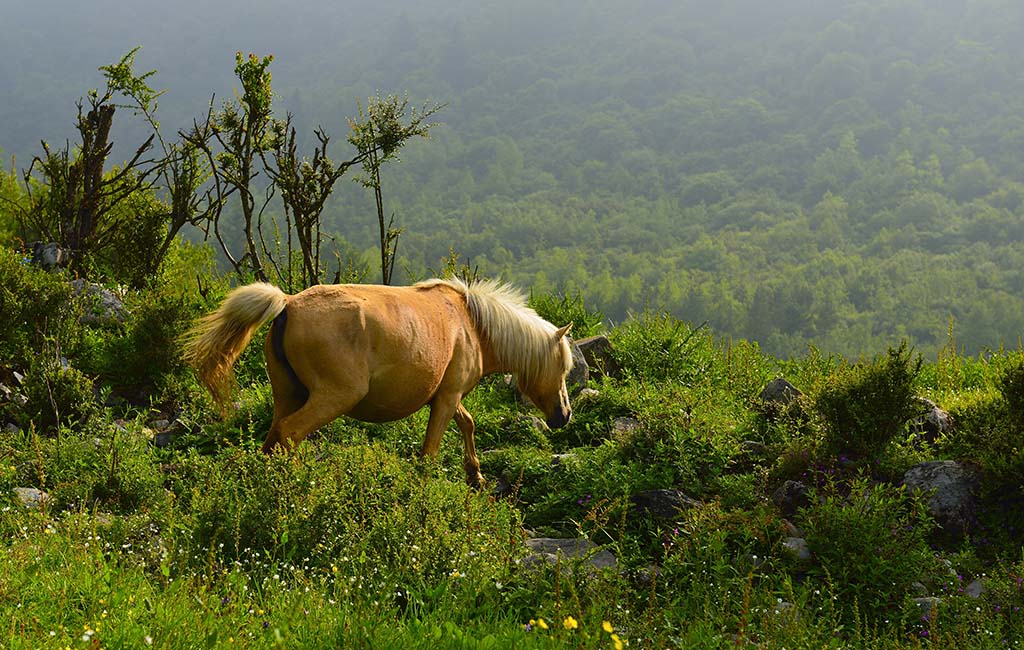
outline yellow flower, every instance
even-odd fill
[[[613,633],[611,636],[612,641],[614,642],[614,646],[615,650],[622,650],[623,644],[618,635]]]
[[[541,619],[537,619],[537,625],[542,629],[546,630],[548,629],[548,625],[544,619],[540,618]]]
[[[606,620],[607,621],[603,621],[602,625],[602,629],[606,632],[610,634],[613,633],[613,628],[610,622]]]
[[[578,622],[571,616],[569,616],[564,619],[563,624],[564,628],[568,630],[573,630],[578,628]]]

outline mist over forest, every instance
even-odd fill
[[[951,344],[970,354],[1017,344],[1024,325],[1024,23],[1024,5],[1010,0],[950,0],[606,2],[388,1],[375,3],[184,2],[170,3],[96,1],[68,6],[4,1],[5,35],[0,42],[0,144],[6,167],[25,168],[44,140],[58,145],[74,135],[75,100],[103,82],[97,67],[112,63],[138,45],[137,69],[157,71],[150,84],[163,90],[158,115],[166,130],[186,129],[209,106],[233,97],[235,51],[271,54],[276,114],[291,113],[308,149],[318,125],[334,136],[338,159],[346,157],[347,118],[373,93],[407,95],[414,106],[429,101],[445,104],[429,140],[410,144],[381,178],[387,208],[401,228],[397,280],[424,277],[451,249],[482,272],[540,291],[576,292],[614,323],[642,310],[664,311],[728,337],[752,339],[773,355],[803,355],[810,346],[847,355],[873,354],[904,339],[928,357]],[[324,216],[343,253],[373,260],[376,231],[372,197],[354,182],[340,183]],[[116,115],[113,165],[145,138],[143,124],[124,109]]]

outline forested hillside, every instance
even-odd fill
[[[952,317],[957,345],[970,354],[1004,343],[1014,347],[1024,324],[1024,77],[1024,6],[1009,0],[732,1],[642,2],[429,2],[379,2],[372,14],[349,2],[285,11],[269,1],[138,8],[113,14],[114,3],[95,3],[88,8],[21,7],[0,48],[0,80],[8,91],[0,111],[0,147],[25,167],[40,138],[61,142],[73,120],[75,98],[100,82],[95,70],[141,43],[140,66],[160,70],[151,82],[169,91],[160,100],[165,125],[182,129],[203,112],[211,94],[231,98],[230,64],[235,50],[273,53],[277,112],[292,111],[308,146],[317,123],[342,142],[357,103],[377,91],[446,103],[431,140],[408,145],[401,162],[383,171],[384,200],[401,227],[398,267],[420,277],[452,248],[483,272],[542,290],[580,291],[589,306],[620,322],[631,311],[662,309],[730,336],[754,339],[774,355],[803,354],[809,344],[848,355],[877,352],[904,337],[928,356],[948,343]],[[372,256],[375,234],[372,199],[353,182],[337,189],[324,218],[341,239]],[[125,110],[118,145],[127,150],[133,136]]]

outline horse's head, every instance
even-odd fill
[[[572,354],[566,335],[571,328],[570,324],[557,330],[549,340],[550,354],[546,356],[547,361],[536,375],[527,381],[520,378],[518,384],[519,390],[545,414],[546,424],[553,429],[557,429],[567,424],[572,416],[565,380],[573,365]]]

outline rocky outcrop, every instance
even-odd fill
[[[904,475],[902,482],[908,492],[926,497],[928,510],[941,530],[941,536],[953,541],[961,539],[965,533],[969,531],[974,522],[980,478],[979,472],[971,466],[957,461],[946,460],[921,463],[910,468]]]

